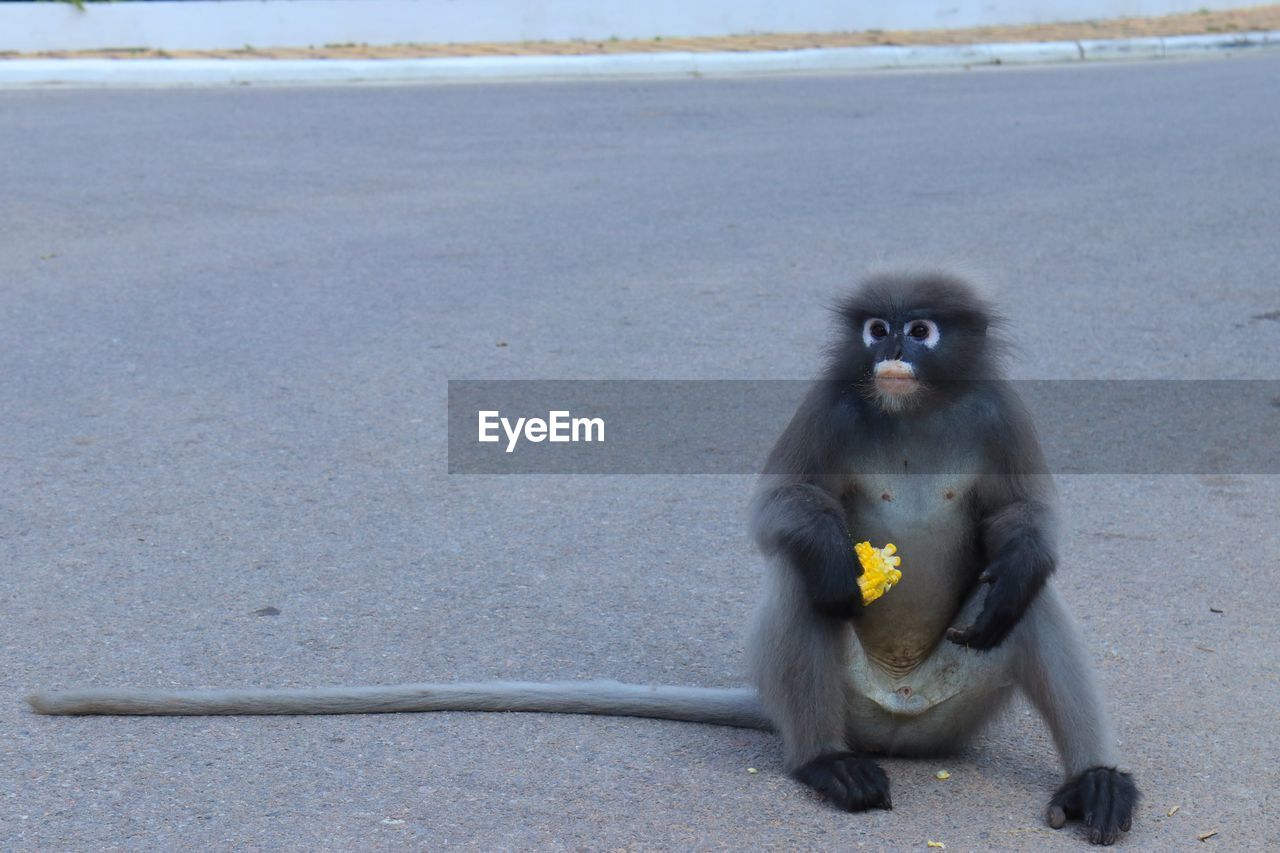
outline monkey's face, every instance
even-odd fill
[[[912,319],[869,317],[863,321],[861,333],[862,341],[868,352],[871,366],[871,384],[876,402],[886,411],[897,411],[909,406],[921,391],[922,374],[927,373],[928,354],[940,344],[941,334],[938,323],[926,317],[916,317]]]
[[[846,335],[834,352],[836,377],[856,382],[867,398],[887,413],[914,410],[927,403],[941,403],[965,384],[993,375],[987,331],[993,317],[988,307],[963,282],[944,276],[909,278],[887,277],[873,280],[839,306]]]

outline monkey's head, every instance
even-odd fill
[[[885,412],[899,412],[942,401],[968,382],[994,377],[998,344],[987,332],[1000,321],[989,305],[966,281],[943,272],[911,275],[895,274],[873,276],[837,306],[843,332],[833,352],[828,376],[840,382],[855,382],[867,398]]]

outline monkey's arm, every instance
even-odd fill
[[[831,494],[815,484],[790,482],[763,487],[758,493],[753,506],[752,531],[757,544],[766,554],[780,556],[800,576],[813,606],[822,614],[837,619],[850,619],[864,607],[857,579],[863,570],[854,552],[846,525],[844,508]]]
[[[1009,504],[990,514],[983,522],[984,551],[991,557],[977,580],[987,586],[986,597],[982,607],[972,624],[964,628],[950,628],[947,633],[948,639],[958,644],[981,650],[991,649],[1001,644],[1018,623],[1055,568],[1056,559],[1048,532],[1053,514],[1047,504],[1032,499]]]
[[[981,476],[977,494],[982,550],[986,562],[977,580],[987,588],[982,609],[968,627],[948,629],[947,636],[954,643],[985,651],[1001,644],[1023,616],[1056,568],[1055,527],[1052,481],[1034,429],[1019,400],[1004,388],[990,425],[991,472]]]
[[[862,428],[858,410],[841,391],[841,383],[819,382],[814,384],[771,452],[752,504],[751,534],[764,554],[777,557],[800,577],[806,597],[819,614],[845,621],[861,612],[863,601],[857,579],[863,573],[849,535],[846,509],[835,495],[831,473],[842,468],[831,461],[857,442]]]

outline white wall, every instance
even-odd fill
[[[929,29],[1163,14],[1253,5],[1248,2],[1213,0],[864,0],[858,3],[820,0],[647,0],[635,3],[601,0],[200,0],[196,2],[142,2],[90,3],[83,12],[65,3],[0,3],[0,52],[119,47],[202,49],[363,43],[504,41],[671,37],[772,32],[824,32],[875,29]]]

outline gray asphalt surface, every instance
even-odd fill
[[[0,93],[0,498],[0,848],[24,850],[586,848],[819,848],[1078,849],[1080,832],[1047,830],[1041,816],[1060,772],[1043,726],[1020,705],[958,758],[888,762],[897,810],[853,817],[825,808],[781,774],[779,743],[770,734],[634,719],[448,714],[337,718],[129,719],[35,717],[19,698],[33,687],[333,684],[471,678],[579,678],[729,685],[741,682],[741,636],[762,569],[743,532],[749,477],[464,477],[445,474],[447,378],[802,378],[814,373],[828,329],[827,302],[872,265],[944,261],[984,274],[995,284],[1019,346],[1014,375],[1041,378],[1277,378],[1280,348],[1277,224],[1280,220],[1280,56],[1183,63],[770,79],[382,88]],[[1059,580],[1093,642],[1128,763],[1146,794],[1128,848],[1238,849],[1277,841],[1280,476],[1062,477],[1065,557]]]

